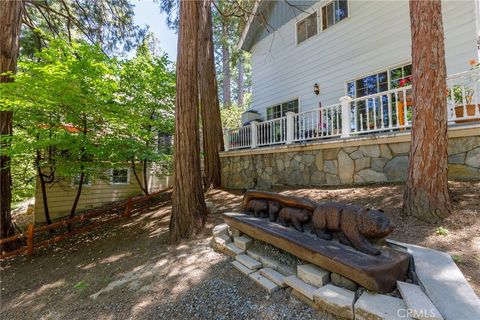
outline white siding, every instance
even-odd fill
[[[317,108],[320,100],[324,106],[338,102],[339,97],[345,95],[345,81],[391,66],[411,61],[411,47],[410,22],[408,1],[349,1],[349,17],[297,46],[295,42],[295,22],[305,17],[308,13],[303,13],[282,26],[255,44],[252,49],[253,87],[253,99],[252,108],[259,111],[265,116],[265,108],[272,105],[298,97],[301,111]],[[452,74],[470,69],[469,60],[478,58],[475,10],[475,0],[467,1],[442,1],[445,34],[447,73]],[[321,92],[317,97],[313,92],[313,84],[318,82]],[[319,8],[326,2],[322,1],[306,11]],[[271,15],[275,15],[276,9],[274,7]]]

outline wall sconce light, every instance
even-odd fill
[[[315,83],[313,87],[313,90],[316,95],[319,95],[320,91],[320,87],[319,87],[318,83]]]

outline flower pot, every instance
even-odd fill
[[[462,105],[460,106],[456,106],[455,109],[455,114],[456,118],[460,118],[464,117],[464,113],[464,109]],[[474,116],[475,114],[475,105],[473,104],[467,104],[466,107],[467,115],[465,115],[466,116]],[[463,123],[468,122],[479,121],[479,119],[464,119],[462,120],[455,120],[455,123]],[[480,105],[477,106],[480,114]]]

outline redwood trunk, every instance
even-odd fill
[[[21,28],[23,9],[23,1],[0,1],[0,74],[8,72],[16,73],[19,50],[19,37]],[[11,178],[10,157],[2,153],[0,157],[0,216],[1,214],[0,238],[6,238],[14,235],[15,231],[13,222],[11,218],[11,202],[12,198],[11,187],[12,183]],[[10,143],[7,139],[2,139],[6,136],[11,136],[13,132],[12,119],[13,121],[13,111],[0,111],[0,134],[2,137],[0,147],[1,150],[8,148]],[[13,249],[16,245],[12,243],[0,246],[0,251]],[[12,82],[13,78],[9,76],[0,76],[0,83]]]
[[[450,199],[448,187],[448,161],[447,146],[448,142],[447,129],[447,111],[445,95],[446,89],[446,73],[442,17],[440,0],[420,1],[410,0],[411,31],[412,37],[413,111],[413,118],[408,173],[404,195],[404,213],[418,218],[425,221],[435,221],[450,215]]]
[[[174,159],[174,183],[172,199],[172,213],[170,223],[170,238],[173,243],[199,232],[204,226],[207,214],[203,192],[200,167],[199,117],[198,98],[197,60],[198,50],[197,45],[199,13],[199,7],[195,1],[181,0],[180,5],[180,14],[178,48],[177,64],[175,136],[174,143],[175,148]]]
[[[211,8],[211,0],[204,0],[200,5],[199,34],[198,38],[199,42],[199,48],[198,67],[201,111],[203,130],[202,129],[204,155],[205,187],[219,187],[221,184],[221,168],[219,152],[224,150],[219,101],[218,96],[214,59],[212,21]]]
[[[237,103],[239,108],[243,108],[244,98],[243,100],[244,94],[244,68],[243,57],[240,57],[238,64],[238,94]]]
[[[223,79],[222,87],[223,91],[223,100],[224,106],[228,107],[231,106],[232,101],[231,98],[231,79],[230,58],[230,54],[228,45],[227,41],[228,37],[227,27],[225,21],[222,25],[222,57]]]

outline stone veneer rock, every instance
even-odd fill
[[[244,155],[227,154],[221,158],[223,186],[230,188],[269,188],[276,185],[301,186],[356,184],[387,182],[400,182],[405,180],[408,164],[409,142],[390,143],[320,149],[309,148],[311,150],[289,152],[283,148],[280,152],[271,153]],[[480,135],[449,139],[448,153],[449,157],[449,178],[457,179],[480,180]]]

